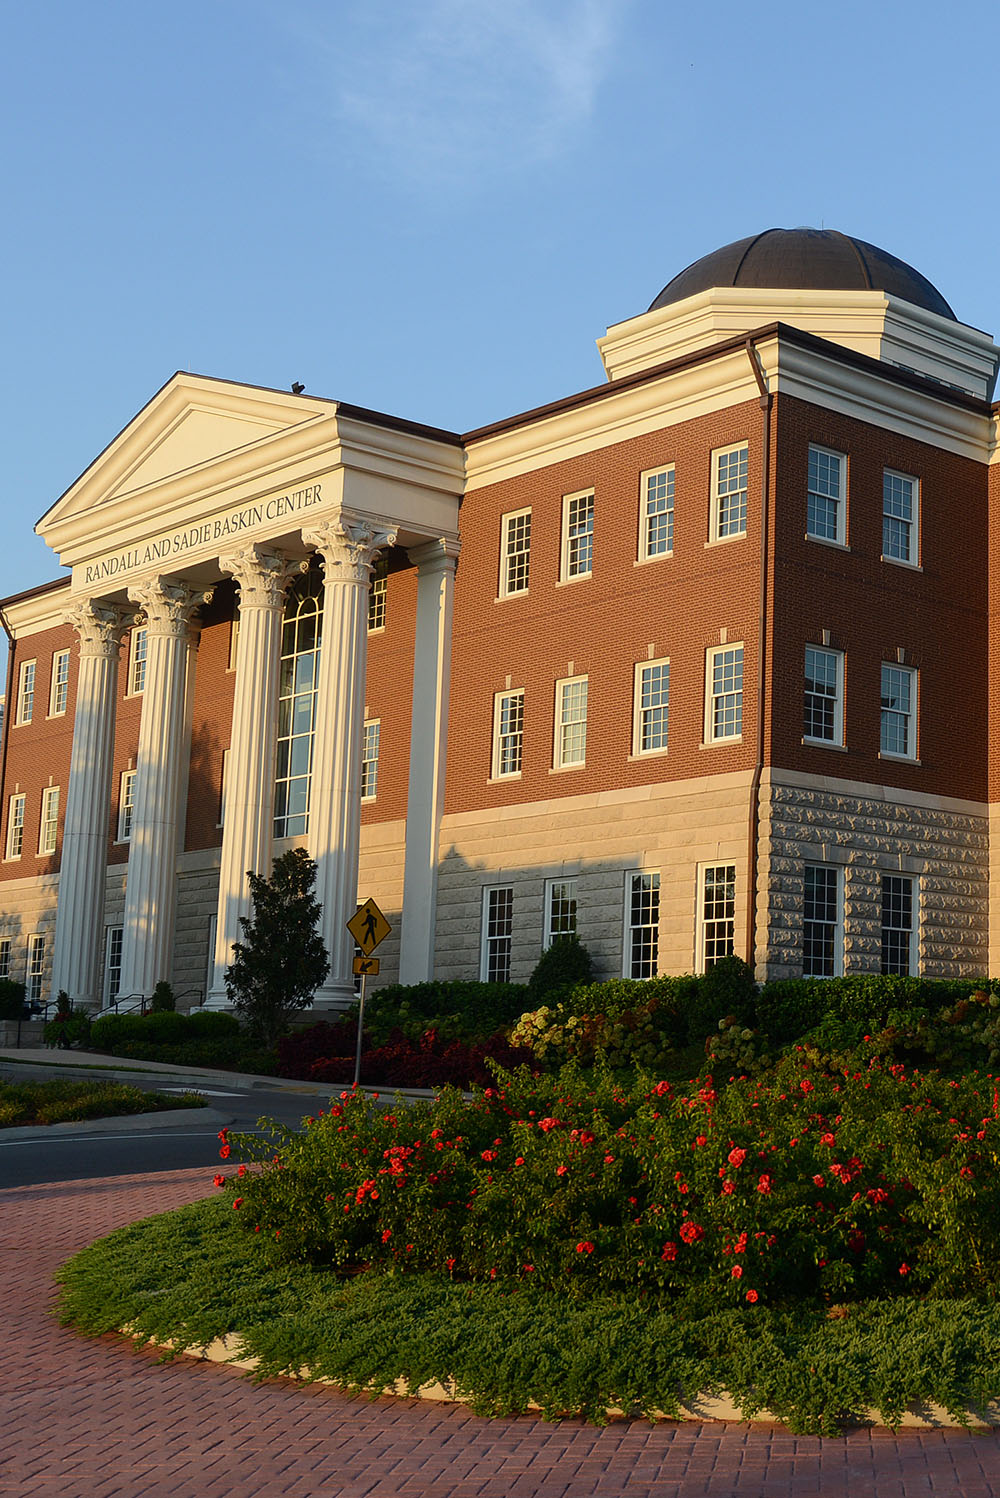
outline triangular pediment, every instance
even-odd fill
[[[181,373],[174,375],[40,520],[36,528],[46,540],[66,526],[89,516],[94,520],[123,501],[149,492],[152,504],[155,490],[197,474],[226,459],[254,450],[293,428],[314,422],[335,410],[335,403],[299,395]]]

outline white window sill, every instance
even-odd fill
[[[920,564],[903,559],[881,554],[880,561],[914,572],[920,573],[924,570]]]
[[[565,577],[560,577],[556,584],[557,587],[563,587],[568,586],[591,579],[593,575],[592,569],[584,573],[580,573]]]
[[[12,728],[31,726],[32,718],[22,719],[14,721],[11,725]]]
[[[640,762],[665,757],[669,751],[667,745],[662,748],[653,749],[642,751],[634,751],[628,755],[627,762],[632,763]]]
[[[852,548],[844,541],[821,536],[806,532],[805,539],[810,542],[845,552],[850,553]]]
[[[699,746],[700,749],[714,749],[742,743],[742,734],[703,741]]]
[[[549,774],[561,774],[569,772],[578,771],[586,768],[586,761],[581,761],[562,765],[553,765],[549,770]]]
[[[384,634],[387,626],[381,625],[367,628],[367,633],[369,636],[379,634]]]
[[[505,603],[512,600],[522,598],[529,596],[529,588],[523,589],[508,593],[498,594],[494,600],[495,603]]]
[[[880,750],[878,754],[878,759],[893,762],[910,764],[919,766],[921,763],[920,759],[915,756],[894,753],[890,751],[884,751]]]
[[[656,553],[638,558],[634,561],[633,566],[640,567],[673,558],[674,552],[672,548],[671,550]]]
[[[375,803],[377,799],[377,796],[374,795],[370,796],[363,796],[359,799],[362,805],[371,805]]]
[[[522,771],[517,771],[505,775],[488,777],[487,785],[500,785],[519,780],[522,778]]]
[[[724,546],[747,539],[747,531],[745,531],[722,537],[715,537],[708,540],[704,543],[704,549],[709,549],[715,547]]]
[[[812,747],[817,747],[838,752],[844,753],[848,752],[847,746],[842,743],[838,743],[833,741],[803,736],[801,742],[803,746]]]
[[[63,711],[55,713],[50,713],[46,715],[46,721],[52,721],[66,717],[66,710],[64,709]]]

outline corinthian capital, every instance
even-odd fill
[[[140,608],[148,635],[183,638],[189,633],[191,616],[197,608],[212,600],[212,590],[194,590],[167,578],[160,577],[136,583],[128,589],[129,598]]]
[[[389,524],[341,512],[336,518],[302,532],[304,543],[316,548],[322,558],[327,581],[339,582],[367,583],[379,552],[395,543],[397,532]]]
[[[89,598],[78,601],[67,612],[66,619],[76,631],[79,637],[79,651],[81,657],[101,657],[113,659],[119,654],[124,634],[134,621],[134,614],[130,611],[121,609],[98,599]]]
[[[220,569],[232,575],[239,587],[241,610],[250,607],[279,608],[283,606],[285,591],[294,574],[307,572],[309,564],[306,559],[293,559],[257,544],[253,543],[219,558]]]

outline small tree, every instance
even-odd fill
[[[269,880],[248,872],[253,914],[240,920],[245,941],[234,944],[234,960],[225,975],[226,989],[235,1010],[253,1037],[269,1047],[288,1026],[290,1015],[308,1006],[329,969],[327,954],[317,928],[321,907],[312,894],[317,866],[302,849],[293,849],[276,860]]]

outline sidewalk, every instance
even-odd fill
[[[601,1498],[950,1498],[1000,1498],[1000,1436],[942,1432],[854,1432],[839,1439],[800,1438],[773,1427],[615,1422],[602,1429],[569,1422],[548,1425],[533,1416],[485,1421],[461,1406],[385,1399],[372,1402],[282,1380],[257,1385],[226,1367],[183,1358],[165,1364],[114,1335],[91,1340],[59,1326],[48,1312],[54,1270],[71,1252],[120,1225],[210,1194],[210,1170],[200,1169],[0,1190],[0,1297],[6,1313],[6,1336],[0,1340],[0,1419],[4,1435],[0,1481],[1,1498],[272,1498]]]

